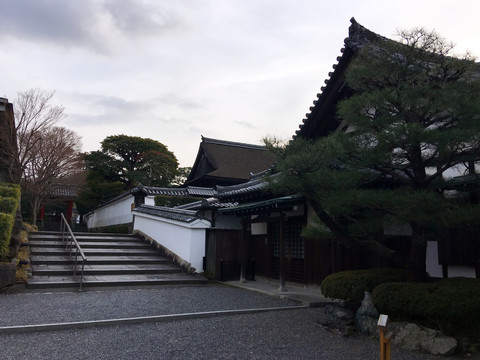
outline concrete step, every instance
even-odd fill
[[[84,276],[82,287],[134,286],[159,285],[180,285],[203,284],[209,282],[206,278],[196,275],[190,275],[182,273],[177,273],[173,274],[160,274],[138,275],[113,275],[91,276]],[[52,288],[79,287],[80,283],[80,278],[77,273],[77,276],[52,276],[32,277],[28,283],[28,287],[33,289],[46,288]]]
[[[85,264],[83,272],[84,276],[93,275],[127,275],[150,274],[170,274],[179,273],[182,271],[178,267],[171,264],[136,264],[128,265],[122,264],[100,265]],[[73,276],[75,267],[70,265],[44,265],[37,265],[33,271],[33,276]],[[80,274],[82,269],[78,263],[76,267],[77,274]]]
[[[127,234],[121,234],[117,235],[97,233],[73,233],[78,241],[102,241],[100,242],[107,241],[133,241],[144,242],[141,238],[135,235]],[[48,241],[58,241],[62,239],[61,233],[53,232],[34,232],[29,235],[29,241],[35,241],[39,240]]]
[[[177,266],[173,264],[140,238],[132,235],[102,234],[79,233],[74,235],[87,258],[84,267],[83,287],[106,286],[131,286],[181,284],[194,284],[208,282],[204,277],[186,274]],[[51,232],[36,232],[29,235],[32,271],[33,275],[28,282],[28,288],[35,288],[79,287],[80,282],[81,266],[80,257],[75,265],[75,247],[73,247],[71,256],[70,249],[65,248],[65,243],[59,233]],[[75,266],[77,271],[75,276],[73,275]]]
[[[79,241],[77,240],[82,250],[88,248],[120,248],[137,249],[150,248],[149,244],[141,242],[129,241],[111,241],[107,242],[103,241]],[[64,248],[67,246],[66,242],[59,240],[52,240],[48,241],[42,240],[36,240],[31,242],[30,240],[29,245],[31,249],[42,248]]]
[[[114,256],[119,255],[142,256],[159,256],[158,252],[153,249],[149,248],[140,249],[132,248],[133,249],[125,248],[82,248],[83,252],[87,258],[93,256]],[[57,256],[64,256],[70,253],[70,249],[61,248],[39,247],[35,247],[30,249],[30,255]],[[75,254],[75,249],[77,248],[73,247],[72,254]]]
[[[123,264],[127,265],[140,264],[160,264],[170,262],[167,259],[159,255],[156,257],[151,256],[147,257],[143,256],[133,256],[126,254],[128,255],[110,256],[91,256],[87,259],[88,265],[114,265]],[[30,258],[32,266],[41,265],[63,265],[74,264],[74,257],[69,255],[57,256],[32,255]]]

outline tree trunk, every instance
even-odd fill
[[[364,240],[360,240],[350,236],[329,216],[321,206],[319,202],[318,202],[313,199],[309,199],[310,203],[316,214],[323,223],[331,230],[335,240],[356,249],[365,249],[372,253],[389,260],[397,266],[404,267],[407,262],[406,258],[392,249],[384,245],[377,241],[372,240],[368,241]]]
[[[410,255],[408,260],[407,273],[407,280],[415,282],[422,282],[426,281],[427,277],[426,268],[426,255],[427,243],[424,236],[424,230],[422,226],[418,224],[412,223],[411,225],[412,229],[412,233],[410,249]]]
[[[37,217],[37,213],[38,215],[41,206],[41,202],[39,198],[36,196],[34,196],[34,198],[31,204],[32,204],[32,224],[35,225],[36,225]]]

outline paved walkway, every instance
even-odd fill
[[[253,291],[280,298],[287,299],[298,302],[309,307],[318,307],[333,303],[334,301],[323,296],[319,286],[312,285],[308,287],[293,283],[286,283],[286,291],[280,291],[279,282],[275,280],[271,280],[263,277],[257,277],[255,281],[249,281],[242,283],[238,281],[229,281],[224,283],[228,285]]]

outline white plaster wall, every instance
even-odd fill
[[[475,268],[473,267],[463,266],[459,266],[449,265],[448,268],[448,274],[449,278],[456,277],[476,278]]]
[[[261,223],[252,223],[251,226],[251,234],[254,235],[267,235],[268,231],[268,224],[265,222]]]
[[[94,218],[89,226],[87,221],[87,227],[92,228],[101,227],[115,225],[128,223],[132,222],[133,217],[132,216],[131,207],[134,202],[134,197],[130,195],[124,198],[122,198],[114,202],[108,204],[95,210],[93,218]]]
[[[134,212],[134,231],[139,231],[151,238],[164,247],[185,261],[189,263],[191,267],[195,268],[196,272],[202,272],[203,264],[203,258],[205,255],[205,245],[206,229],[210,227],[210,222],[206,220],[197,220],[191,223],[186,223],[175,221],[137,212]]]
[[[145,205],[149,205],[153,206],[155,205],[155,201],[154,200],[155,196],[146,196],[144,201]]]
[[[426,264],[426,270],[430,277],[439,278],[443,277],[442,265],[439,264],[438,251],[438,245],[437,241],[427,241]]]
[[[438,254],[438,243],[435,241],[428,241],[427,243],[426,266],[426,270],[428,274],[432,277],[439,278],[443,278],[443,274],[442,267],[439,263]],[[449,265],[448,268],[448,278],[457,277],[476,278],[476,273],[474,267],[465,266]]]
[[[87,226],[87,228],[92,228],[93,226],[95,214],[94,212],[87,215],[86,215],[84,220]]]

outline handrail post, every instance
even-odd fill
[[[68,246],[70,241],[70,249],[69,254],[72,255],[73,244],[75,244],[76,250],[75,248],[75,253],[74,270],[73,275],[75,278],[77,269],[78,257],[79,254],[82,258],[82,268],[80,278],[79,291],[82,291],[83,280],[84,266],[87,259],[84,254],[79,244],[68,223],[65,218],[64,214],[61,212],[61,223],[62,241],[65,241],[65,234],[68,230],[66,241],[66,250],[68,250]]]
[[[78,251],[76,251],[75,255],[74,270],[74,276],[76,276],[77,259],[78,255]]]
[[[84,265],[84,261],[82,261],[82,269],[80,279],[80,285],[79,290],[81,293],[82,289],[83,279]]]

